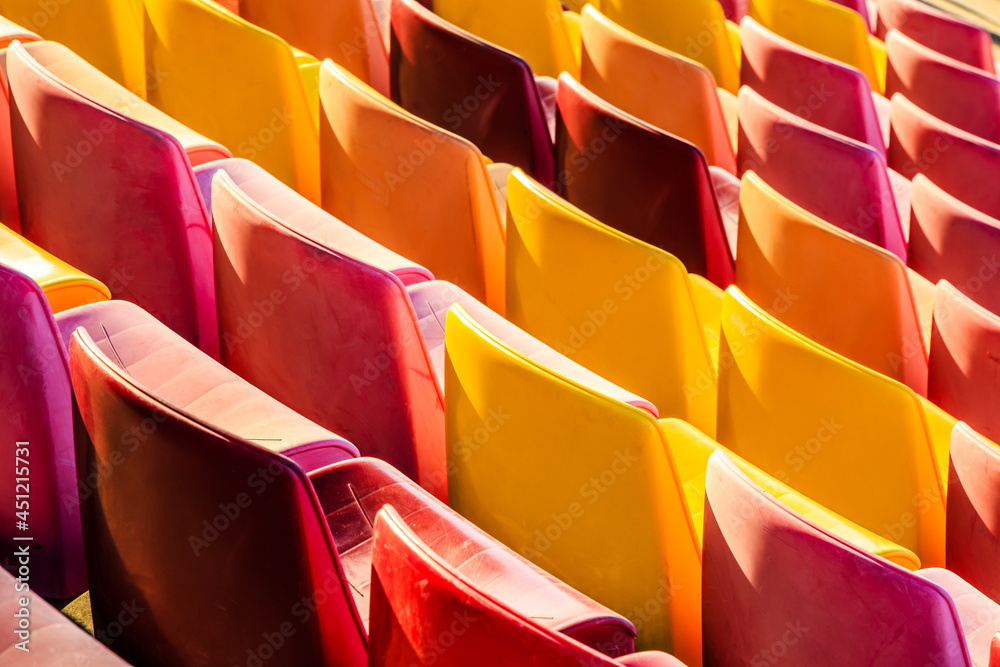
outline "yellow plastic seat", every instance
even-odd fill
[[[429,269],[436,278],[454,283],[496,311],[503,313],[504,231],[500,210],[484,157],[473,144],[407,112],[328,59],[323,65],[320,74],[322,179],[322,205],[327,211],[377,242]]]
[[[235,156],[250,159],[315,203],[319,202],[318,94],[317,90],[319,62],[304,53],[295,51],[282,39],[241,19],[210,0],[145,0],[146,32],[145,52],[148,66],[162,74],[148,90],[147,99],[163,111],[198,132],[226,146]]]
[[[825,347],[904,384],[926,397],[928,368],[927,353],[933,306],[933,284],[907,268],[896,255],[816,217],[779,194],[751,170],[742,179],[737,247],[736,285],[748,296],[781,322]]]
[[[583,9],[581,24],[583,51],[580,80],[585,87],[612,104],[651,124],[694,143],[701,149],[709,163],[736,174],[736,161],[725,114],[715,80],[710,71],[700,63],[667,50],[617,25],[592,7]]]
[[[886,55],[884,43],[870,34],[865,20],[858,13],[839,4],[825,0],[750,0],[748,15],[768,29],[789,40],[818,53],[855,67],[866,75],[874,92],[885,93]]]
[[[777,321],[734,286],[729,288],[723,300],[719,372],[718,440],[735,453],[834,512],[918,554],[923,567],[944,567],[945,507],[950,429],[956,422],[904,385],[835,354]]]
[[[700,528],[708,457],[721,446],[681,420],[657,420],[651,413],[556,372],[509,348],[458,306],[451,307],[446,321],[446,418],[450,503],[454,508],[495,537],[572,586],[630,619],[638,629],[637,648],[669,650],[689,665],[701,665],[701,563]],[[817,523],[859,540],[858,544],[912,566],[916,556],[839,518],[756,470],[754,474],[793,507],[807,507]]]
[[[717,350],[721,290],[706,279],[689,273],[675,256],[608,227],[550,191],[517,169],[508,180],[507,316],[512,322],[571,359],[611,381],[655,403],[662,415],[684,419],[711,436],[715,432],[716,376],[711,354]]]
[[[20,271],[36,282],[42,289],[53,312],[57,313],[75,307],[111,299],[110,291],[103,283],[71,266],[4,226],[0,224],[0,263]]]
[[[147,72],[143,56],[143,0],[52,0],[48,2],[37,0],[0,0],[0,15],[49,40],[61,43],[138,96],[145,97]],[[154,81],[160,76],[165,76],[165,72],[149,69],[150,78]]]
[[[718,86],[735,95],[738,91],[740,54],[738,27],[726,20],[723,8],[717,0],[686,0],[682,2],[655,0],[603,0],[600,9],[608,19],[636,34],[678,54],[701,63],[711,71]]]
[[[466,0],[434,0],[433,5],[434,12],[451,23],[479,37],[517,54],[526,60],[536,76],[549,76],[555,78],[563,71],[570,72],[575,78],[579,72],[579,62],[574,53],[572,34],[575,28],[569,24],[558,0],[505,0],[501,2],[470,2]]]

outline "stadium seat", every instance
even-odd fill
[[[556,161],[556,192],[597,219],[622,232],[671,253],[683,262],[689,272],[706,277],[723,289],[733,280],[733,260],[708,165],[703,154],[695,145],[634,118],[595,95],[565,73],[559,78],[555,157]]]
[[[893,253],[905,264],[907,259],[907,247],[896,199],[883,152],[812,123],[770,102],[751,88],[745,86],[738,95],[740,119],[738,161],[740,175],[752,170],[765,182],[793,203],[826,222]],[[908,203],[908,187],[903,200]]]
[[[909,386],[912,390],[925,397],[927,390],[927,355],[934,285],[906,267],[897,256],[838,228],[797,206],[753,172],[746,172],[741,189],[741,208],[736,285],[752,300],[784,324],[830,350]]]
[[[727,22],[723,8],[717,0],[696,0],[664,3],[653,0],[603,0],[598,7],[606,17],[620,26],[673,52],[701,63],[711,71],[719,87],[735,95],[739,87],[739,31],[735,24]]]
[[[977,137],[939,119],[918,107],[904,96],[898,93],[892,97],[892,126],[888,154],[888,166],[911,180],[918,174],[924,174],[944,191],[992,218],[1000,218],[1000,189],[982,186],[1000,178],[1000,146]]]
[[[773,32],[810,50],[859,69],[868,79],[873,92],[882,93],[885,88],[886,55],[883,43],[869,32],[868,21],[856,12],[829,0],[750,0],[748,15]]]
[[[695,61],[663,48],[615,24],[591,5],[583,9],[581,22],[582,52],[580,83],[590,91],[626,112],[661,129],[694,143],[704,154],[709,163],[736,174],[734,149],[721,97],[731,104],[732,94],[717,88],[714,77],[706,67]]]
[[[508,183],[507,316],[510,321],[572,360],[654,403],[662,415],[684,419],[711,437],[715,429],[716,374],[711,354],[717,351],[721,290],[704,278],[690,274],[676,257],[610,228],[557,196],[516,169]]]
[[[883,40],[891,29],[897,30],[927,47],[947,56],[995,75],[995,65],[991,36],[984,30],[926,3],[913,0],[877,0],[877,36]]]
[[[900,93],[920,108],[947,123],[992,143],[1000,143],[1000,81],[993,75],[945,56],[892,29],[886,39],[888,62],[886,88],[886,95],[890,97],[896,93]]]
[[[709,461],[705,523],[704,570],[705,665],[742,664],[748,656],[762,665],[778,661],[823,667],[853,664],[880,667],[933,664],[967,667],[988,665],[991,638],[1000,627],[1000,607],[952,572],[933,568],[912,573],[850,545],[773,499],[720,453]]]
[[[3,55],[7,47],[16,40],[24,44],[40,40],[41,37],[0,16],[0,221],[15,232],[20,232],[20,220],[17,199],[10,131],[10,112],[9,89],[3,69]]]
[[[235,156],[253,160],[315,203],[319,203],[318,112],[318,60],[293,48],[282,39],[243,20],[210,0],[145,0],[145,54],[147,66],[167,74],[148,93],[149,101],[172,117],[228,147]]]
[[[614,660],[544,627],[477,589],[470,581],[441,558],[408,527],[394,507],[386,506],[375,515],[372,560],[373,571],[370,664],[388,667],[442,666],[540,664],[555,667],[638,665],[645,667],[684,667],[682,662],[663,652],[645,652]],[[439,637],[441,642],[428,644],[427,637]]]
[[[104,283],[114,298],[135,302],[202,350],[217,358],[218,344],[211,256],[211,228],[207,210],[198,192],[192,168],[181,144],[167,132],[129,117],[78,91],[37,62],[23,46],[13,45],[7,51],[7,68],[12,96],[12,136],[22,232],[32,242]]]
[[[469,140],[491,159],[520,167],[542,182],[551,184],[553,176],[553,154],[552,139],[540,91],[528,63],[519,56],[487,42],[451,25],[415,0],[393,0],[391,18],[390,75],[392,99],[412,114]]]
[[[812,51],[776,34],[748,16],[741,23],[742,64],[740,69],[741,83],[784,109],[830,130],[867,144],[884,154],[888,141],[888,101],[873,92],[867,77],[858,69]],[[878,111],[880,106],[885,108],[884,121]]]
[[[718,442],[759,468],[836,513],[916,553],[925,567],[944,567],[944,503],[950,433],[956,421],[901,384],[838,355],[786,327],[748,299],[737,287],[730,287],[723,300],[719,371]]]
[[[572,20],[566,17],[558,0],[508,0],[504,2],[467,2],[463,0],[431,0],[432,10],[446,21],[484,40],[523,57],[537,76],[558,77],[563,70],[577,77],[579,70],[578,56],[574,54],[572,35],[573,31]]]
[[[406,112],[329,60],[321,68],[322,119],[321,124],[323,208],[377,242],[428,268],[437,278],[453,282],[500,313],[503,308],[503,284],[504,226],[500,207],[502,199],[496,192],[481,152],[469,142]]]
[[[992,287],[992,282],[1000,273],[1000,221],[983,214],[947,193],[921,173],[913,178],[910,236],[908,250],[909,267],[934,283],[944,280],[994,314],[1000,314],[1000,292]]]

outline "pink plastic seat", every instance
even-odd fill
[[[867,144],[884,154],[887,141],[888,118],[882,123],[875,102],[879,95],[873,95],[868,78],[859,70],[802,47],[772,32],[750,17],[741,22],[740,40],[742,49],[741,83],[786,110],[830,130]]]
[[[218,346],[208,213],[198,191],[188,158],[179,142],[170,135],[128,117],[76,91],[38,64],[24,48],[15,44],[8,49],[7,67],[12,96],[11,124],[22,231],[28,239],[107,285],[113,297],[136,303],[210,355],[217,356]]]
[[[445,667],[474,665],[496,667],[511,665],[542,665],[560,667],[628,665],[654,667],[682,667],[684,663],[663,652],[645,652],[615,661],[546,628],[535,619],[527,617],[499,601],[496,597],[477,589],[461,572],[454,569],[409,528],[394,508],[387,506],[376,515],[374,528],[371,643],[370,664],[382,667],[408,667],[438,665]]]
[[[556,158],[556,191],[570,202],[609,226],[672,253],[680,259],[691,273],[702,275],[723,288],[733,282],[733,259],[706,158],[696,146],[625,113],[590,92],[567,73],[560,75],[557,97]]]
[[[995,68],[991,37],[985,30],[918,0],[877,0],[878,7],[876,35],[884,40],[889,30],[895,29],[927,47],[954,59],[994,75]]]
[[[911,180],[918,174],[924,174],[943,190],[961,201],[994,218],[1000,218],[1000,189],[990,185],[1000,181],[1000,145],[991,143],[950,125],[919,108],[898,92],[892,99],[892,129],[888,154],[889,166]]]
[[[825,129],[777,106],[750,88],[743,87],[738,96],[739,117],[738,164],[740,174],[752,170],[786,198],[827,222],[891,252],[906,262],[907,250],[899,213],[883,154],[870,146]]]
[[[960,129],[993,143],[1000,143],[1000,80],[996,76],[943,55],[893,29],[886,38],[888,63],[885,94],[889,97],[898,92],[923,110]]]
[[[766,664],[780,660],[788,664],[827,667],[854,665],[885,667],[932,664],[967,667],[988,665],[990,640],[1000,626],[1000,607],[950,572],[934,568],[915,573],[859,549],[828,533],[763,491],[721,453],[716,452],[709,461],[704,525],[703,592],[705,665]]]
[[[392,0],[390,44],[390,82],[392,99],[413,114],[468,139],[493,161],[509,163],[521,168],[543,183],[551,184],[553,176],[553,146],[543,102],[530,67],[524,59],[454,26],[413,0]]]
[[[918,174],[913,180],[908,253],[909,267],[935,283],[941,280],[947,280],[962,293],[993,313],[1000,315],[1000,291],[991,283],[1000,273],[1000,222],[951,196],[925,176]]]

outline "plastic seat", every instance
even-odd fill
[[[888,60],[886,95],[890,96],[899,93],[928,113],[960,129],[993,143],[1000,143],[1000,81],[993,75],[943,55],[893,29],[886,38]]]
[[[17,199],[10,131],[10,113],[9,90],[5,75],[0,74],[0,221],[15,231],[20,231],[20,220]],[[3,52],[15,39],[23,44],[40,40],[40,36],[0,16],[0,72],[2,74]]]
[[[925,176],[919,174],[913,179],[911,225],[909,245],[909,266],[933,283],[946,279],[957,289],[991,312],[1000,315],[1000,293],[989,286],[1000,270],[1000,222],[980,212],[943,191]]]
[[[508,183],[507,318],[566,356],[613,382],[651,400],[664,415],[684,419],[706,434],[714,435],[716,381],[712,355],[717,347],[721,290],[704,278],[689,274],[677,258],[610,228],[566,202],[516,169]]]
[[[704,574],[704,601],[706,664],[740,664],[749,656],[762,662],[782,660],[791,664],[830,667],[847,664],[880,666],[936,664],[967,667],[988,665],[991,638],[1000,626],[1000,607],[957,576],[941,568],[909,572],[844,542],[769,496],[720,453],[709,461],[705,523]]]
[[[884,40],[889,30],[894,29],[924,45],[944,55],[992,74],[996,73],[991,38],[985,30],[925,3],[911,0],[877,0],[877,35]]]
[[[742,64],[740,69],[741,83],[784,109],[830,130],[867,144],[884,154],[888,139],[888,101],[883,98],[880,103],[886,107],[885,124],[881,121],[876,104],[880,96],[873,93],[867,77],[858,69],[805,48],[772,32],[748,16],[741,23]]]
[[[520,56],[495,46],[451,25],[414,0],[393,0],[392,5],[390,62],[392,99],[414,115],[466,138],[493,160],[521,167],[543,182],[551,184],[553,176],[553,149],[549,126],[541,96],[530,67]]]
[[[632,117],[601,99],[566,74],[559,79],[556,139],[556,191],[570,202],[617,230],[671,253],[683,262],[689,272],[701,275],[723,288],[733,281],[733,261],[707,162],[697,146]]]
[[[457,284],[502,313],[504,233],[501,213],[482,154],[469,142],[405,112],[335,64],[327,61],[321,69],[321,93],[324,115],[321,123],[323,207],[373,240],[427,267],[437,277]]]
[[[1000,219],[1000,190],[982,185],[1000,177],[1000,145],[991,143],[944,122],[918,107],[898,92],[892,99],[892,128],[888,154],[889,166],[911,180],[918,174],[924,174],[945,192],[991,217]]]
[[[626,112],[664,130],[694,143],[705,155],[709,163],[736,174],[733,144],[720,96],[732,98],[730,92],[717,90],[715,80],[710,71],[699,63],[662,48],[615,24],[592,6],[583,9],[581,21],[582,53],[580,83],[597,95]]]
[[[240,18],[210,0],[145,0],[145,55],[147,66],[166,74],[148,92],[148,100],[170,116],[228,147],[235,156],[253,160],[315,203],[319,203],[318,112],[318,60],[294,49],[280,38]]]
[[[885,89],[886,56],[883,43],[869,33],[868,21],[856,12],[836,3],[825,0],[751,0],[748,15],[773,32],[808,49],[856,68],[866,76],[873,91],[881,94]]]
[[[1000,597],[1000,574],[997,570],[998,547],[996,538],[1000,513],[1000,454],[995,444],[978,433],[968,425],[960,422],[953,430],[950,453],[950,472],[948,488],[947,527],[947,567],[995,601]]]
[[[543,627],[478,590],[461,574],[441,559],[408,527],[394,508],[388,506],[380,510],[375,520],[372,562],[374,573],[372,591],[371,663],[386,667],[484,665],[541,664],[557,667],[636,665],[647,667],[683,667],[683,663],[668,654],[657,652],[644,652],[614,660]],[[449,637],[448,644],[427,644],[427,637]]]
[[[944,567],[944,499],[948,460],[948,443],[955,420],[901,384],[835,354],[780,323],[748,299],[737,287],[730,287],[723,300],[719,374],[718,439],[724,446],[832,511],[916,553],[925,567]]]
[[[0,0],[0,14],[48,40],[60,43],[71,49],[86,61],[138,96],[144,98],[147,90],[147,77],[156,82],[165,72],[147,68],[142,58],[143,44],[143,2],[139,0],[81,0],[46,2],[35,0]]]
[[[599,8],[606,17],[620,26],[673,52],[701,63],[711,71],[718,86],[735,95],[739,86],[739,32],[735,25],[728,23],[722,5],[716,0],[699,0],[665,3],[654,0],[602,0]]]
[[[744,87],[738,96],[740,121],[738,157],[740,174],[752,170],[764,181],[789,200],[822,220],[893,253],[905,263],[907,259],[907,247],[896,199],[883,152],[817,125],[777,106],[750,88]]]
[[[0,226],[0,263],[25,274],[39,284],[52,311],[57,312],[78,306],[110,299],[110,292],[106,286],[45,251],[1,224]]]
[[[167,133],[130,118],[76,91],[39,64],[22,46],[12,44],[7,53],[7,68],[12,94],[12,136],[23,234],[34,243],[104,283],[114,298],[133,301],[213,357],[219,354],[211,257],[211,229],[208,214],[198,192],[190,164],[180,143]]]
[[[579,56],[574,53],[572,34],[574,28],[566,18],[558,0],[508,0],[502,3],[486,2],[469,3],[464,0],[433,0],[430,4],[436,14],[457,27],[524,58],[536,75],[556,78],[565,70],[577,77],[579,70]]]

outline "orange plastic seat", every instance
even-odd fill
[[[17,198],[10,130],[10,115],[9,86],[6,80],[6,75],[2,72],[4,51],[15,39],[24,44],[40,40],[40,36],[0,16],[0,79],[0,221],[16,232],[20,232],[20,219]]]
[[[877,0],[877,35],[884,40],[889,30],[895,29],[927,47],[947,56],[991,74],[996,74],[991,36],[983,29],[936,8],[928,3],[915,0]]]

